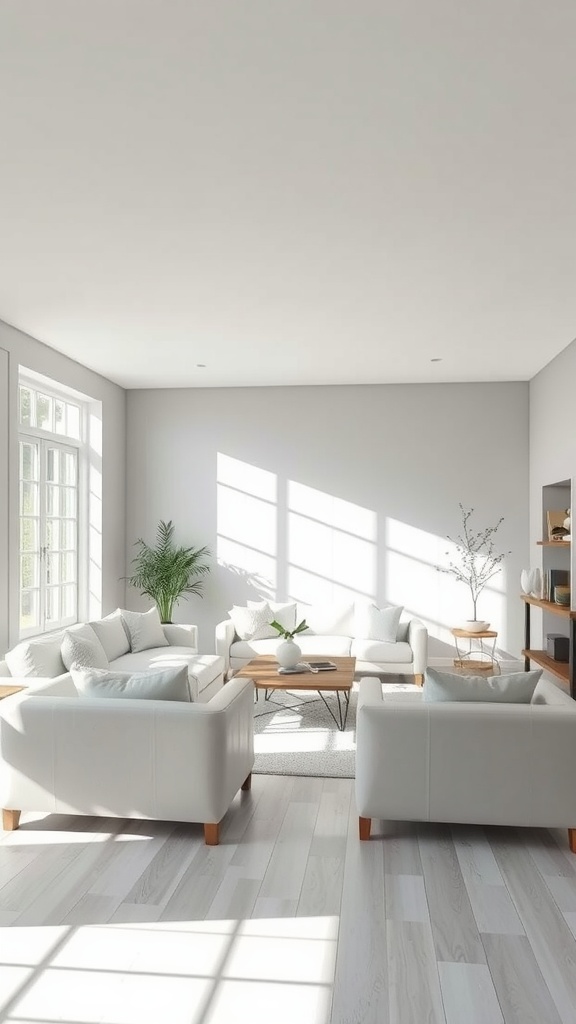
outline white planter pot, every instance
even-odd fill
[[[484,632],[489,629],[490,623],[482,620],[465,620],[461,625],[461,629],[462,629],[468,632]]]
[[[298,645],[291,639],[284,639],[278,646],[276,650],[276,656],[279,664],[282,668],[287,669],[294,668],[298,663],[302,652]]]
[[[541,577],[541,573],[539,568],[522,570],[521,575],[521,586],[524,593],[537,598],[541,598],[542,588]]]

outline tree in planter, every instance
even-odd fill
[[[157,605],[161,621],[165,623],[171,622],[173,607],[181,597],[190,593],[202,596],[203,578],[211,569],[203,560],[211,554],[206,546],[196,549],[192,547],[177,547],[173,541],[174,527],[172,521],[166,522],[160,521],[157,530],[156,545],[152,548],[140,537],[135,543],[138,548],[137,556],[131,561],[135,568],[132,575],[125,578],[130,585],[139,590],[141,594],[150,596]]]
[[[494,545],[494,535],[505,518],[501,516],[496,525],[477,532],[472,529],[470,522],[474,509],[467,509],[459,502],[462,520],[462,533],[455,538],[447,537],[455,546],[459,562],[450,561],[447,567],[437,566],[438,571],[453,575],[456,580],[467,586],[472,600],[473,618],[469,622],[477,622],[477,604],[479,596],[488,583],[500,570],[500,564],[510,551],[497,554]]]

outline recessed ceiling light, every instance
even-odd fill
[[[440,357],[435,357],[430,359],[431,362],[438,362],[442,361],[442,358]]]
[[[206,364],[198,363],[200,364],[196,364],[197,368],[205,368],[206,366]]]

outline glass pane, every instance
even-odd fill
[[[38,480],[39,476],[38,469],[38,446],[35,444],[22,442],[20,445],[20,478],[24,480]]]
[[[39,552],[39,540],[38,521],[34,519],[21,518],[20,523],[20,547],[23,552]]]
[[[78,406],[67,403],[67,432],[68,436],[80,439],[80,409]]]
[[[66,434],[66,406],[64,402],[59,400],[55,400],[54,405],[55,427],[55,432],[59,434]]]
[[[48,554],[46,560],[46,581],[49,586],[60,582],[60,554]]]
[[[25,588],[38,587],[39,583],[39,556],[36,554],[23,554],[21,557],[21,567],[20,582],[21,588]]]
[[[46,539],[46,545],[47,549],[52,551],[60,549],[60,544],[61,532],[60,528],[61,524],[59,519],[46,519],[46,529],[45,533]]]
[[[53,482],[59,482],[60,451],[53,448],[47,448],[46,453],[46,476],[48,481]]]
[[[19,422],[24,425],[30,426],[34,426],[34,393],[28,388],[20,386],[19,391]]]
[[[61,515],[72,518],[76,516],[76,488],[66,487],[61,489],[62,490],[61,503],[62,506]]]
[[[72,585],[73,586],[64,586],[61,590],[62,611],[61,618],[76,618],[76,587]]]
[[[76,553],[61,554],[61,581],[64,583],[70,583],[76,580]]]
[[[61,548],[64,550],[75,550],[76,548],[77,527],[75,521],[61,521]]]
[[[55,485],[47,485],[46,490],[46,498],[47,516],[56,516],[60,514],[60,488]]]
[[[39,593],[36,589],[31,591],[22,591],[20,601],[20,629],[23,630],[39,627]]]
[[[77,460],[75,454],[68,452],[61,452],[61,482],[64,483],[75,486],[77,483],[77,477],[76,464]]]
[[[38,484],[24,481],[21,485],[20,512],[24,515],[38,515]]]
[[[36,409],[37,427],[49,430],[53,430],[53,398],[37,392],[36,401]]]
[[[46,590],[46,622],[57,622],[60,618],[59,610],[60,608],[60,593],[58,587],[51,587]]]

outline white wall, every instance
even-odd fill
[[[101,599],[102,611],[107,612],[124,602],[125,585],[120,579],[125,558],[125,466],[126,444],[126,394],[123,389],[12,327],[0,321],[0,656],[17,641],[18,605],[17,579],[18,537],[18,485],[17,400],[18,368],[20,364],[81,392],[102,403],[103,430],[102,445],[103,472],[102,487],[102,554]]]
[[[565,480],[572,480],[572,502],[576,501],[574,486],[576,478],[576,409],[573,398],[576,381],[576,340],[546,366],[530,383],[530,565],[542,565],[543,549],[536,546],[536,541],[543,539],[542,510],[542,487]],[[558,616],[543,615],[533,609],[531,646],[535,648],[545,644],[544,635],[549,632],[568,634],[568,624]],[[576,545],[572,544],[570,555],[572,580],[576,579]],[[555,566],[562,567],[567,563],[560,557],[568,554],[560,551],[555,554]],[[576,608],[576,592],[572,588],[572,608]],[[550,557],[549,548],[545,554]]]
[[[502,514],[506,518],[497,535],[498,546],[512,552],[494,589],[483,596],[477,612],[499,630],[499,647],[517,656],[522,646],[522,607],[518,597],[520,572],[528,557],[528,384],[499,384],[396,385],[131,391],[128,395],[127,573],[138,536],[152,542],[159,519],[173,519],[180,543],[210,546],[215,557],[203,600],[194,597],[179,604],[174,618],[199,623],[202,650],[213,651],[213,628],[231,605],[264,594],[308,600],[358,594],[404,605],[427,622],[436,642],[431,644],[432,658],[454,653],[440,641],[450,640],[449,627],[472,615],[466,590],[434,568],[445,559],[446,535],[459,532],[459,502],[474,508],[477,528],[493,525]],[[148,602],[129,590],[127,604],[138,609]]]

